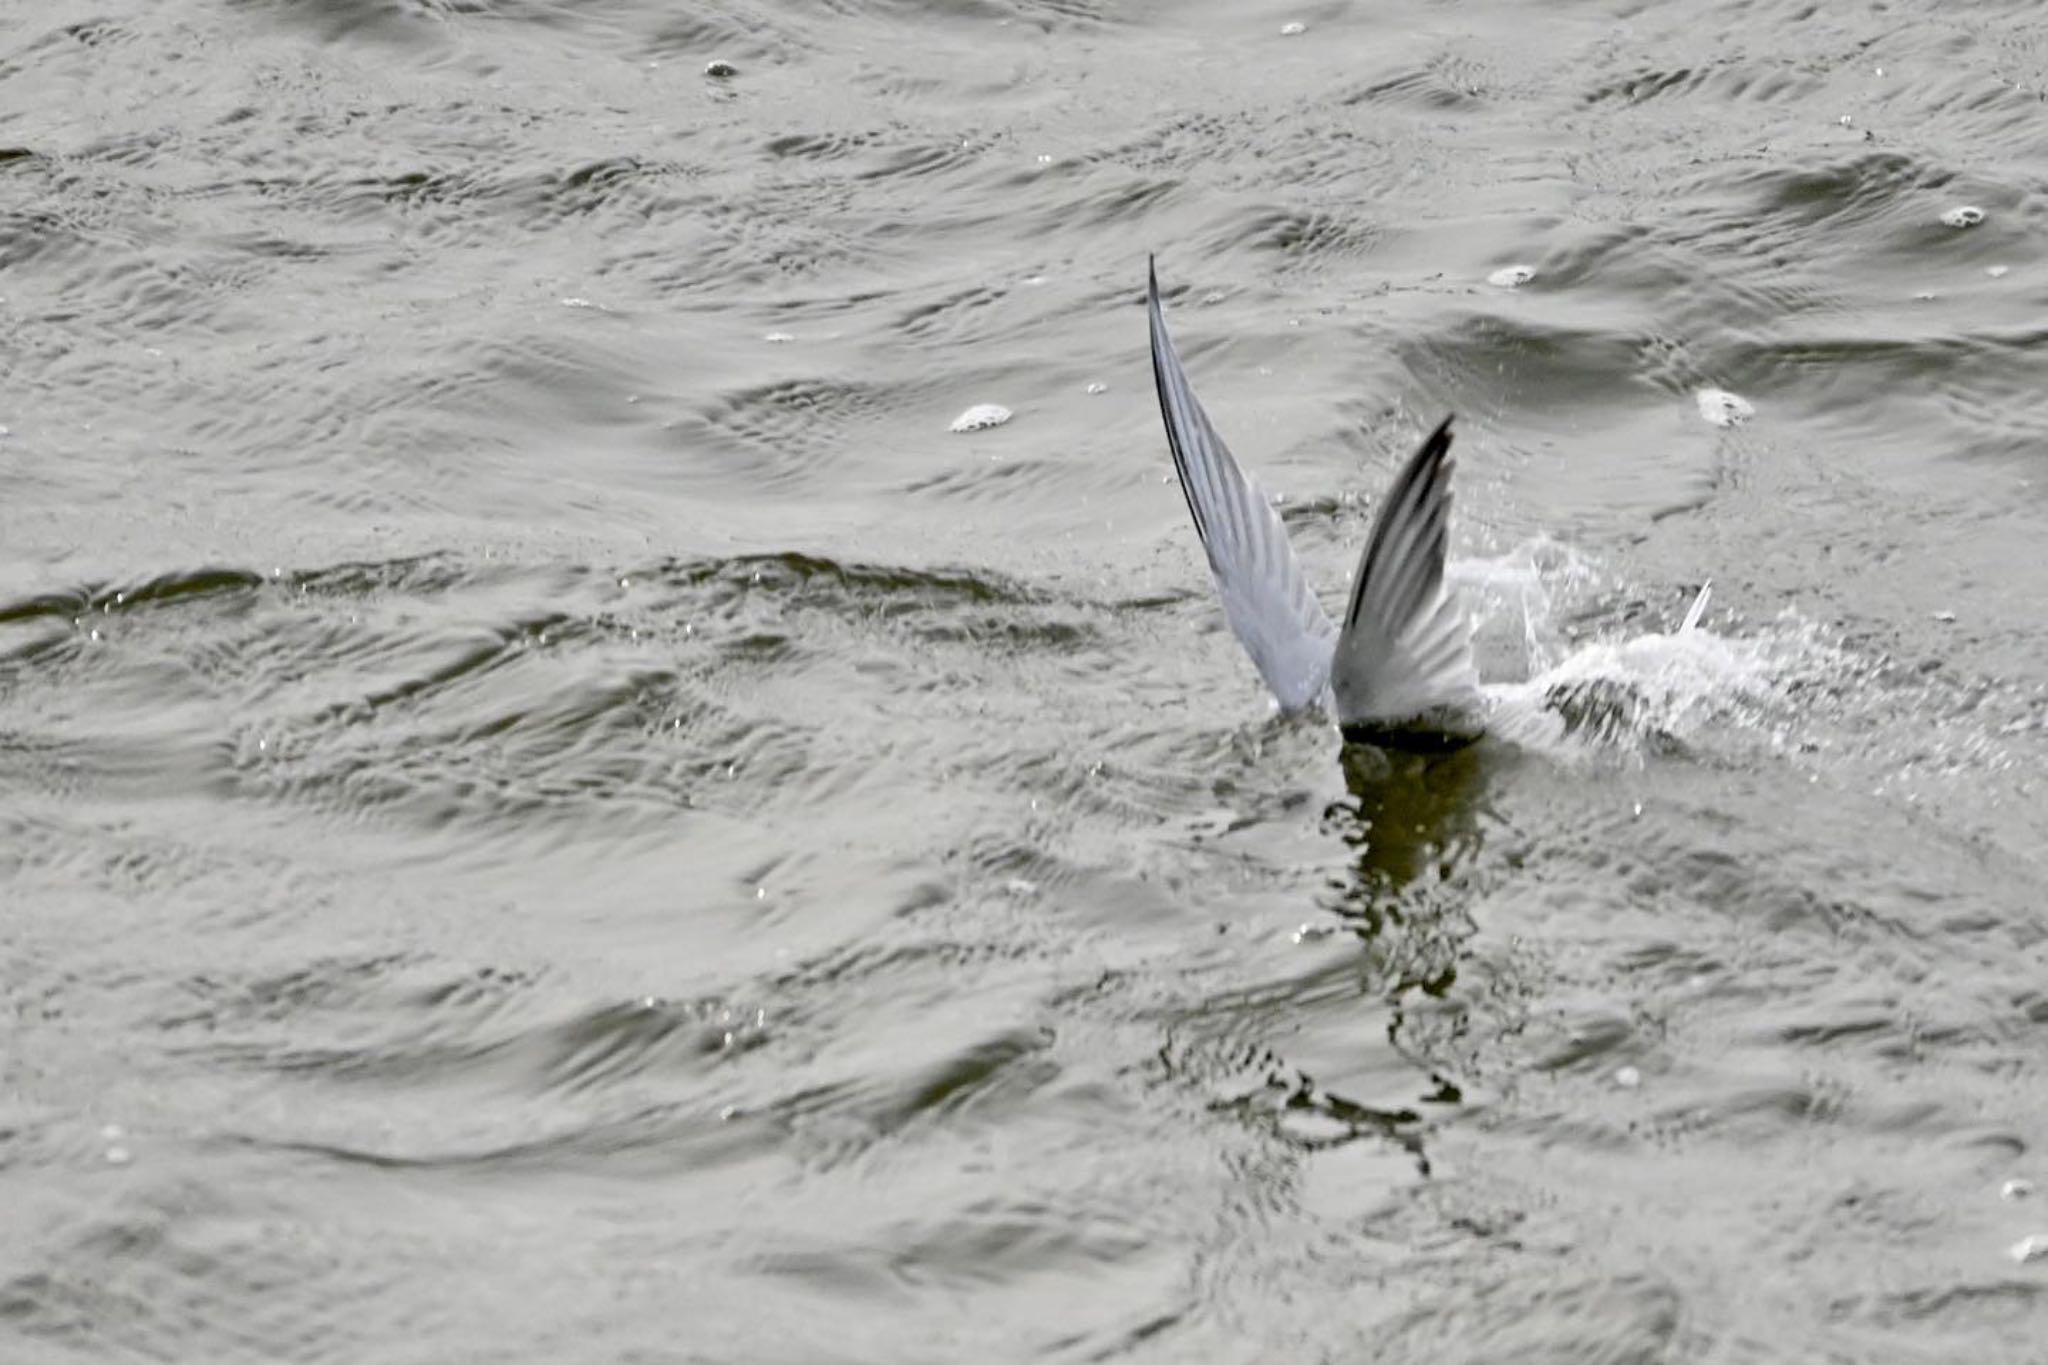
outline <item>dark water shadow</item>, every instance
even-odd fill
[[[1468,909],[1485,875],[1487,836],[1506,827],[1490,803],[1494,786],[1519,757],[1511,746],[1485,741],[1430,753],[1348,741],[1338,755],[1348,793],[1324,812],[1324,830],[1345,843],[1353,857],[1323,907],[1359,942],[1359,954],[1334,960],[1289,983],[1291,1042],[1278,1086],[1282,1129],[1297,1147],[1318,1151],[1369,1138],[1405,1152],[1420,1178],[1431,1177],[1430,1134],[1465,1102],[1451,1041],[1440,1034],[1456,1030],[1459,1011],[1445,1008],[1473,931]]]
[[[1339,834],[1355,854],[1353,885],[1336,910],[1376,925],[1410,886],[1427,874],[1446,882],[1478,859],[1484,844],[1491,784],[1513,759],[1512,750],[1484,740],[1443,752],[1414,752],[1346,742],[1339,758],[1350,800],[1334,803],[1325,814],[1326,827]]]

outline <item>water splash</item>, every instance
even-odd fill
[[[1814,679],[1839,670],[1839,660],[1812,623],[1790,611],[1757,631],[1725,635],[1705,625],[1712,584],[1702,583],[1673,627],[1643,629],[1641,602],[1616,603],[1617,594],[1594,561],[1557,542],[1535,539],[1493,559],[1461,562],[1449,574],[1474,608],[1475,636],[1496,680],[1485,688],[1491,732],[1512,743],[1568,759],[1674,751],[1746,733],[1773,747],[1784,747],[1796,697]]]
[[[1601,574],[1594,562],[1576,549],[1545,536],[1537,536],[1491,558],[1457,561],[1447,566],[1446,579],[1466,600],[1474,629],[1474,643],[1485,677],[1521,681],[1558,661],[1567,617],[1601,585]]]

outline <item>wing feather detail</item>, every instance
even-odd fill
[[[1330,679],[1340,726],[1378,728],[1470,721],[1480,706],[1478,677],[1472,653],[1469,624],[1444,583],[1452,493],[1451,418],[1446,418],[1401,469],[1380,508],[1357,569],[1334,656]]]
[[[1284,710],[1299,711],[1318,701],[1328,682],[1335,629],[1311,590],[1281,520],[1261,486],[1239,466],[1196,397],[1167,332],[1154,268],[1148,278],[1148,306],[1152,360],[1160,407],[1176,471],[1229,624]]]

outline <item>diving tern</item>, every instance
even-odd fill
[[[1453,469],[1451,418],[1447,416],[1399,471],[1378,509],[1352,583],[1341,627],[1334,626],[1308,584],[1278,513],[1260,485],[1240,467],[1197,399],[1165,327],[1155,267],[1148,267],[1150,342],[1157,393],[1175,468],[1229,624],[1285,713],[1302,712],[1325,702],[1346,740],[1402,749],[1449,749],[1474,741],[1484,731],[1484,711],[1467,618],[1444,583]]]

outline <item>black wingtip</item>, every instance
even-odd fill
[[[1450,455],[1455,414],[1447,415],[1398,470],[1376,513],[1345,614],[1344,627],[1348,630],[1355,626],[1363,606],[1366,587],[1373,575],[1382,542],[1394,520],[1414,514],[1432,499],[1440,499],[1447,507],[1449,499],[1448,481],[1453,465]]]
[[[1403,474],[1397,478],[1397,486],[1409,477],[1408,469],[1417,471],[1442,465],[1448,462],[1449,452],[1454,439],[1452,428],[1455,418],[1454,414],[1446,416],[1421,444]]]

